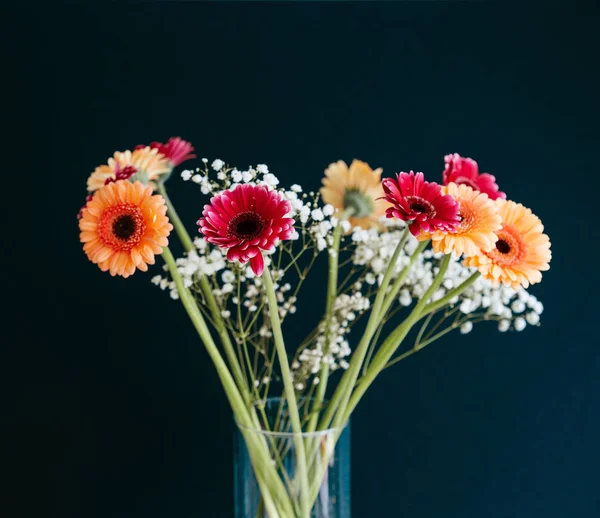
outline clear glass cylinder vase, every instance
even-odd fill
[[[270,398],[258,410],[264,420],[260,428],[248,428],[237,424],[234,455],[234,482],[235,518],[350,518],[350,428],[348,423],[344,428],[296,434],[292,432],[286,405],[280,398]],[[301,412],[305,423],[310,421],[310,417]]]

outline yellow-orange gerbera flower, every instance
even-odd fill
[[[484,277],[492,281],[495,286],[501,282],[516,289],[520,286],[526,287],[541,281],[542,276],[541,272],[548,270],[551,257],[549,237],[542,232],[544,228],[539,218],[521,204],[497,198],[495,202],[502,218],[502,227],[497,233],[498,238],[493,249],[465,259],[464,265],[477,267]]]
[[[167,210],[164,198],[159,195],[152,195],[152,188],[145,186],[140,182],[131,183],[127,180],[120,180],[108,184],[97,190],[91,199],[82,210],[82,216],[79,222],[80,232],[80,241],[84,244],[83,249],[90,260],[99,266],[102,271],[110,270],[111,276],[119,275],[127,277],[133,274],[137,268],[143,271],[148,269],[148,264],[154,264],[154,254],[162,254],[162,248],[168,244],[167,238],[172,228],[166,215]]]
[[[325,171],[325,177],[322,181],[323,185],[320,191],[324,202],[331,205],[337,210],[342,211],[350,207],[354,210],[353,216],[348,219],[352,227],[359,226],[365,229],[379,225],[379,219],[385,215],[385,211],[389,204],[383,198],[384,194],[381,184],[381,178],[382,168],[372,170],[368,164],[359,160],[353,160],[349,168],[345,162],[341,160],[330,165]]]
[[[155,186],[153,182],[163,175],[168,174],[173,170],[168,160],[158,149],[148,146],[133,151],[115,152],[113,157],[109,158],[106,164],[96,167],[95,171],[89,177],[87,183],[87,190],[91,192],[96,190],[105,185],[107,180],[116,180],[119,169],[124,169],[128,167],[135,167],[135,179],[150,185],[154,190]]]
[[[446,254],[453,252],[457,255],[468,257],[492,250],[497,239],[496,232],[502,228],[502,219],[495,203],[485,193],[477,191],[465,184],[450,183],[442,188],[442,194],[451,195],[459,204],[458,214],[460,222],[454,231],[448,232],[437,231],[433,233],[421,233],[418,238],[420,240],[431,239],[434,251]]]

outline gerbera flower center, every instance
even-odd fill
[[[232,218],[228,225],[227,232],[228,236],[232,236],[241,239],[253,239],[259,236],[265,227],[265,221],[258,213],[251,211],[247,211],[239,214]]]
[[[353,211],[352,216],[356,218],[364,218],[369,216],[373,213],[374,205],[372,198],[357,188],[346,188],[344,193],[343,204],[345,210],[351,208]]]
[[[456,233],[466,232],[470,231],[473,225],[476,220],[476,213],[471,205],[468,203],[462,202],[459,202],[459,207],[458,218],[460,223],[456,229]]]
[[[113,223],[113,232],[117,238],[121,239],[126,240],[134,234],[136,226],[135,221],[130,215],[122,215],[117,218]]]
[[[119,204],[106,209],[102,214],[100,218],[98,228],[99,236],[102,242],[114,250],[128,251],[137,246],[140,242],[146,227],[141,209],[137,205],[129,204]]]
[[[504,226],[501,231],[497,232],[498,238],[494,249],[486,253],[489,257],[493,259],[494,263],[502,267],[509,267],[521,261],[526,253],[526,245],[520,232],[512,226]]]
[[[511,248],[509,243],[503,239],[499,239],[496,243],[496,248],[499,252],[503,254],[507,254],[510,253]]]
[[[416,213],[423,214],[427,215],[428,218],[433,218],[436,214],[435,208],[432,203],[423,198],[419,196],[406,196],[405,199],[408,204],[411,211]]]

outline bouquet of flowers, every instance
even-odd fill
[[[501,332],[537,325],[544,306],[526,288],[540,281],[551,259],[550,241],[539,218],[518,202],[507,200],[491,174],[480,173],[476,161],[453,154],[446,156],[441,185],[427,180],[421,172],[402,172],[381,180],[382,171],[360,161],[332,163],[326,168],[320,192],[306,191],[299,184],[283,188],[265,164],[239,170],[218,159],[197,169],[181,171],[181,177],[207,197],[193,233],[184,226],[167,195],[166,184],[176,167],[195,156],[191,144],[179,138],[114,154],[107,163],[96,168],[87,181],[89,194],[79,216],[80,239],[87,257],[103,271],[126,277],[155,263],[155,255],[161,255],[165,264],[151,281],[183,305],[217,371],[245,443],[260,497],[252,515],[274,517],[336,516],[325,488],[337,441],[358,402],[383,370],[415,353],[453,330],[469,333],[476,322],[494,321]],[[321,254],[326,256],[328,268],[323,290],[305,295],[310,302],[324,308],[322,317],[294,351],[287,349],[281,323],[295,315],[302,285]],[[167,243],[173,228],[186,253],[175,259]],[[320,504],[329,514],[314,514]],[[293,470],[285,460],[292,451]],[[277,396],[274,413],[268,404]],[[354,325],[358,336],[350,340]]]

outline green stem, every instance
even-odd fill
[[[332,248],[329,252],[328,284],[324,323],[325,321],[325,348],[322,355],[328,354],[328,348],[330,333],[331,321],[333,317],[333,306],[337,295],[337,291],[339,264],[339,250],[342,232],[342,222],[353,214],[353,209],[346,209],[340,216],[337,225],[334,230]],[[317,426],[328,383],[329,369],[329,364],[322,362],[321,369],[319,373],[319,383],[317,387],[317,392],[312,407],[312,415],[307,427],[307,432],[313,432]]]
[[[183,280],[177,269],[174,257],[168,247],[164,247],[162,255],[169,269],[174,281],[182,303],[201,339],[210,357],[214,364],[237,422],[248,429],[253,429],[254,422],[230,372],[217,347],[193,296],[184,285]],[[281,499],[280,505],[289,510],[291,504],[284,498],[285,490],[277,474],[273,469],[266,444],[253,436],[251,431],[245,435],[248,448],[258,480],[264,491],[271,487],[270,492],[276,495]]]
[[[386,270],[373,305],[367,325],[360,342],[352,357],[349,368],[340,381],[323,417],[319,428],[323,430],[328,429],[333,419],[333,427],[336,428],[342,425],[343,410],[347,404],[354,386],[357,380],[371,340],[380,322],[380,315],[387,289],[396,266],[397,261],[409,235],[408,225],[395,250]],[[410,267],[411,263],[402,270],[401,275]]]
[[[207,277],[203,274],[200,278],[200,286],[213,318],[214,325],[220,338],[229,363],[232,369],[234,378],[241,391],[246,403],[250,403],[250,396],[240,364],[238,360],[232,343],[222,317],[220,309],[213,294],[211,285]],[[164,182],[159,182],[158,187],[159,192],[163,197],[167,205],[169,219],[172,222],[186,252],[188,253],[197,251],[189,235],[177,213],[167,193]]]
[[[436,311],[442,307],[449,303],[450,300],[457,296],[461,294],[477,280],[480,276],[480,272],[474,272],[471,276],[458,286],[447,292],[445,296],[438,300],[430,303],[425,307],[423,311],[423,315]]]
[[[397,327],[387,338],[375,356],[367,372],[353,392],[347,407],[343,409],[343,419],[347,419],[358,403],[368,388],[379,374],[385,367],[412,327],[419,319],[425,306],[442,282],[450,261],[451,255],[445,255],[441,262],[439,271],[426,292],[416,305],[411,313],[404,322]]]
[[[265,286],[268,303],[268,307],[272,328],[273,336],[279,360],[294,438],[294,442],[296,450],[297,470],[300,483],[300,494],[301,518],[309,518],[310,511],[309,506],[308,482],[306,466],[306,457],[298,408],[293,385],[293,379],[290,371],[288,359],[283,337],[273,281],[268,267],[266,265],[262,276]]]
[[[165,200],[167,206],[169,219],[173,224],[186,252],[189,252],[196,249],[190,237],[185,228],[175,209],[167,194],[164,182],[158,182],[158,189],[159,192]]]

